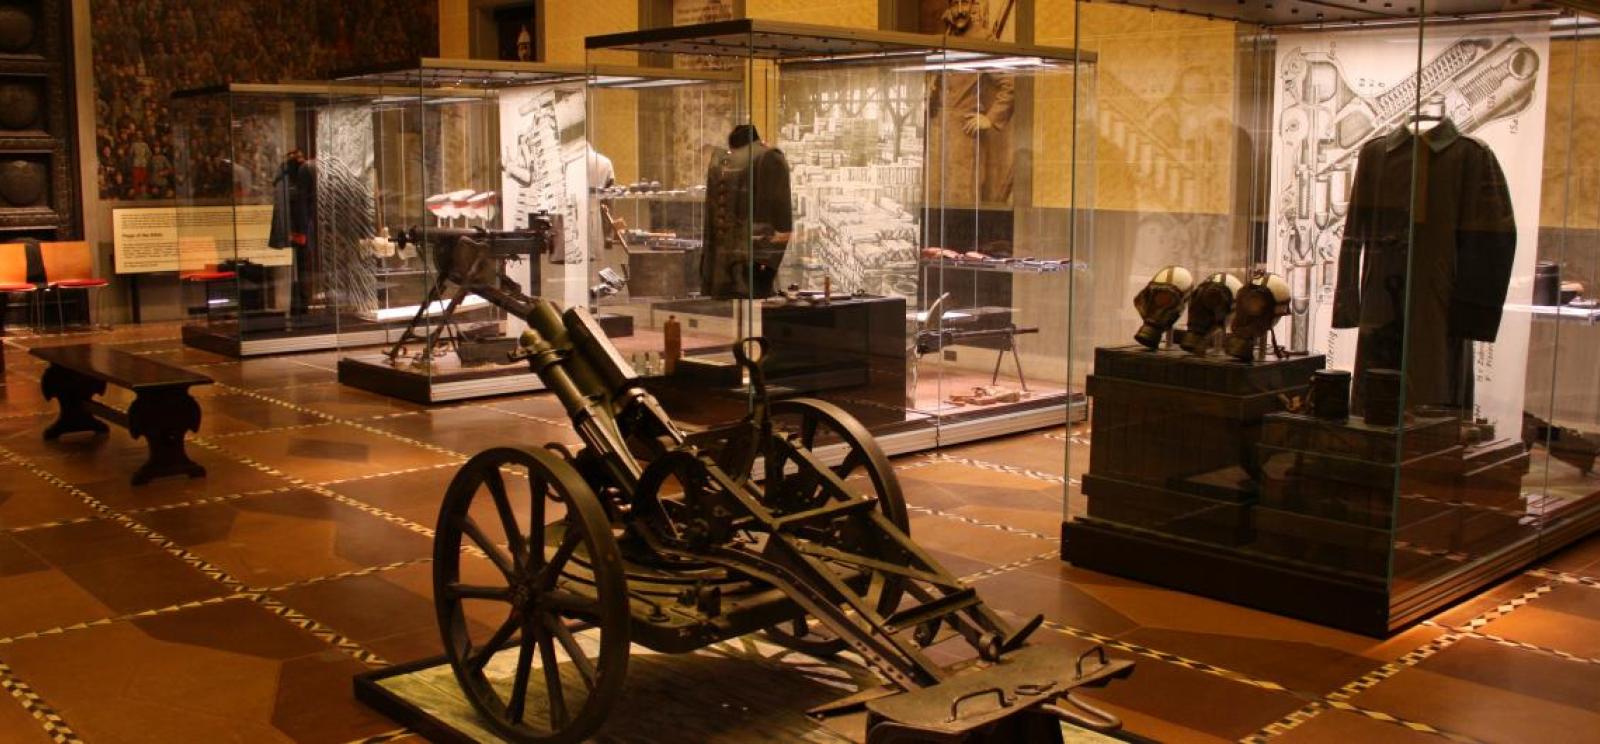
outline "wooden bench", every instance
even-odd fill
[[[185,432],[198,431],[202,411],[188,389],[193,386],[213,383],[213,379],[175,366],[100,345],[80,344],[30,349],[32,355],[50,363],[41,380],[44,398],[58,400],[60,416],[44,433],[45,440],[54,440],[65,434],[79,432],[103,433],[109,430],[102,419],[126,428],[134,438],[146,438],[149,448],[149,459],[132,475],[132,483],[139,486],[155,478],[174,475],[205,476],[205,468],[189,459],[184,449]],[[136,398],[125,413],[92,399],[104,393],[108,384],[134,391]]]

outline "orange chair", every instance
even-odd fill
[[[47,290],[55,290],[58,310],[58,328],[64,330],[64,311],[60,292],[69,289],[79,289],[88,290],[107,286],[110,281],[94,276],[93,260],[88,243],[84,241],[63,241],[59,242],[41,242],[40,249]]]
[[[27,293],[31,296],[40,287],[28,281],[28,266],[26,245],[19,243],[0,244],[0,295],[8,295],[12,293]],[[3,329],[4,307],[0,304],[0,329]],[[30,312],[30,322],[37,322],[32,317],[33,304],[30,300],[28,305]]]

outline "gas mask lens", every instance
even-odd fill
[[[1169,266],[1160,270],[1135,298],[1134,305],[1144,323],[1135,335],[1136,342],[1153,350],[1158,348],[1164,335],[1174,326],[1181,315],[1193,285],[1192,276],[1186,268],[1175,266]]]
[[[1243,285],[1237,277],[1223,271],[1211,275],[1196,288],[1189,301],[1187,329],[1179,336],[1179,343],[1185,350],[1203,356],[1211,350],[1213,337],[1216,331],[1223,328],[1233,308],[1235,295]]]
[[[1235,311],[1229,335],[1225,343],[1225,351],[1231,356],[1242,361],[1253,361],[1256,342],[1271,332],[1277,321],[1289,313],[1290,290],[1286,281],[1276,274],[1263,273],[1242,288],[1235,298]]]

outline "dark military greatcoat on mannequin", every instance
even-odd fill
[[[316,205],[318,170],[315,160],[291,158],[285,161],[274,185],[273,213],[268,242],[269,247],[293,250],[294,278],[291,296],[291,314],[300,315],[308,311],[316,290],[318,253]]]
[[[1463,134],[1447,119],[1419,136],[1405,126],[1367,143],[1360,152],[1340,258],[1332,326],[1359,329],[1352,409],[1364,412],[1364,372],[1371,368],[1405,369],[1406,406],[1446,406],[1470,413],[1473,402],[1472,341],[1492,342],[1496,339],[1515,255],[1517,236],[1510,193],[1500,165],[1487,145]],[[1412,173],[1419,179],[1413,208]]]
[[[767,146],[754,137],[752,128],[747,142],[737,129],[733,141],[739,144],[712,157],[706,183],[704,246],[700,269],[703,293],[716,299],[762,299],[774,294],[773,281],[783,258],[785,243],[771,241],[773,235],[793,231],[789,164],[781,151]]]

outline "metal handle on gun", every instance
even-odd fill
[[[1108,665],[1109,661],[1103,645],[1097,645],[1084,651],[1077,659],[1075,669],[1076,675],[1081,678],[1084,674],[1083,665],[1084,660],[1093,655],[1098,655],[1100,666]]]
[[[1110,712],[1085,702],[1081,699],[1074,696],[1069,692],[1058,699],[1057,703],[1047,703],[1040,706],[1041,710],[1055,716],[1061,720],[1077,726],[1104,733],[1114,732],[1121,729],[1123,724],[1120,717]]]
[[[761,365],[767,355],[770,345],[764,337],[752,336],[741,340],[734,345],[733,354],[737,365],[749,375],[750,383],[756,397],[760,401],[764,402],[767,396],[764,375]],[[752,343],[755,347],[756,354],[753,358],[745,348]]]
[[[952,701],[947,722],[954,722],[960,719],[959,710],[961,704],[967,701],[992,694],[996,696],[1000,708],[1006,708],[1011,706],[1012,702],[1008,697],[1003,689],[999,687],[992,687],[966,693],[957,697]]]

